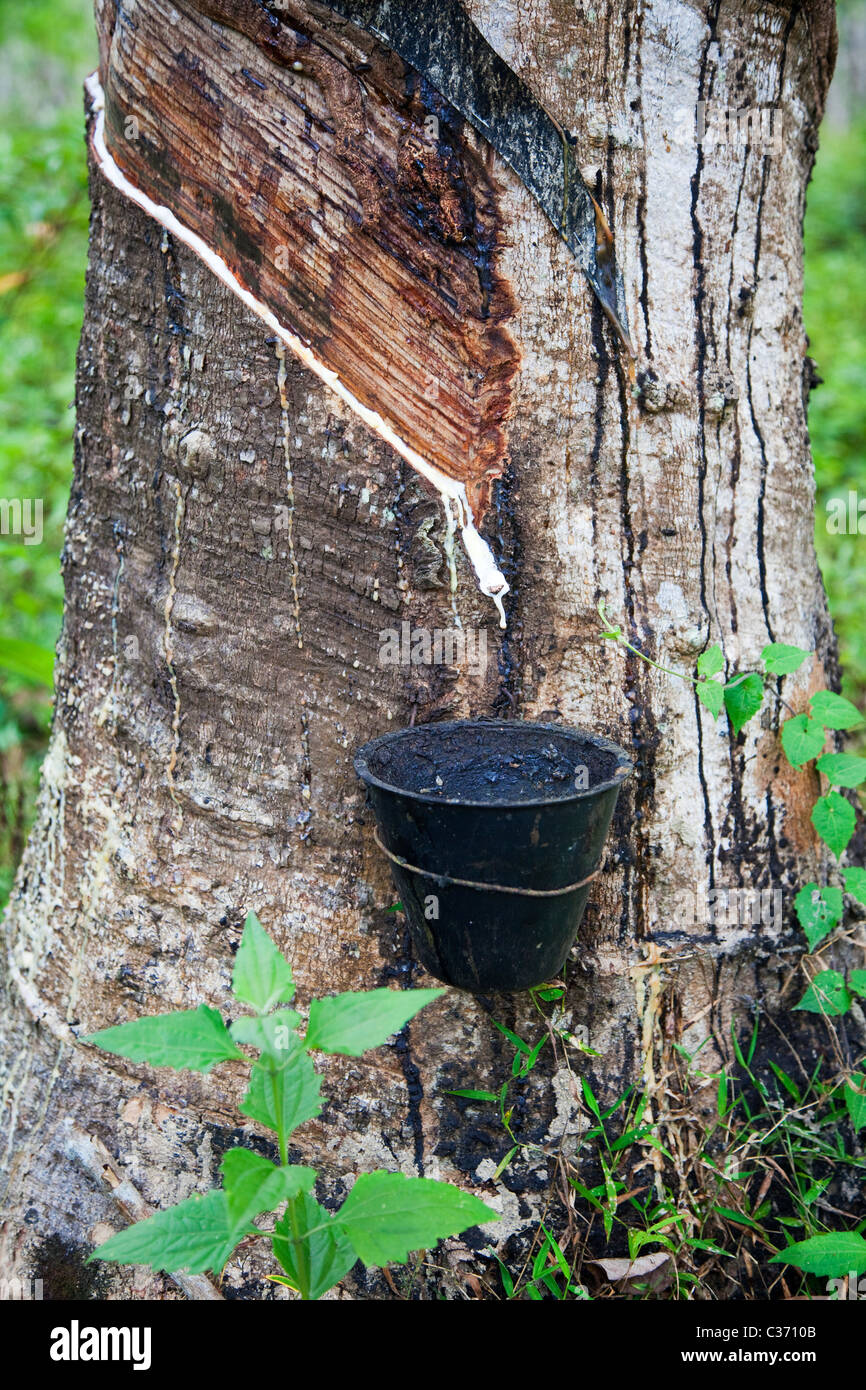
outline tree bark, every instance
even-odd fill
[[[599,1055],[586,1070],[601,1097],[642,1084],[665,1142],[697,1143],[699,1110],[676,1122],[668,1111],[674,1042],[728,1056],[731,1022],[779,1016],[799,997],[793,894],[823,863],[808,817],[817,787],[780,761],[774,703],[737,738],[698,705],[691,688],[598,641],[597,601],[656,661],[688,671],[709,641],[720,641],[733,668],[749,669],[771,639],[815,649],[815,660],[784,687],[793,708],[836,677],[835,648],[813,547],[813,483],[805,416],[801,222],[833,56],[833,10],[823,4],[698,6],[665,1],[579,6],[475,0],[467,8],[491,43],[577,139],[577,159],[614,232],[638,355],[634,379],[571,256],[517,176],[402,63],[317,4],[283,5],[279,53],[228,20],[242,5],[99,0],[107,145],[129,180],[199,233],[261,301],[306,340],[353,394],[449,475],[468,480],[475,513],[510,587],[504,633],[461,553],[454,599],[439,499],[428,483],[285,347],[192,250],[111,185],[91,157],[92,221],[86,314],[79,355],[75,470],[64,555],[66,606],[56,674],[56,714],[36,822],[8,914],[4,1273],[63,1271],[74,1296],[180,1296],[171,1280],[138,1271],[86,1274],[81,1258],[126,1216],[81,1160],[83,1130],[154,1207],[212,1186],[225,1147],[261,1139],[237,1117],[242,1068],[199,1077],[126,1064],[76,1040],[118,1020],[207,1002],[223,1010],[245,911],[254,908],[294,965],[301,1004],[323,992],[421,982],[351,766],[362,740],[407,722],[490,713],[582,725],[631,747],[636,759],[568,974],[565,1009]],[[489,1181],[505,1146],[496,1121],[445,1092],[502,1083],[511,1057],[488,1017],[539,1031],[524,998],[481,1000],[451,991],[385,1049],[323,1064],[328,1108],[296,1138],[338,1199],[355,1172],[380,1165],[454,1180],[500,1207],[504,1220],[472,1243],[518,1254],[548,1197],[559,1144],[572,1149],[585,1120],[567,1068],[546,1062],[528,1082],[514,1124],[550,1152]],[[487,630],[487,670],[379,664],[382,628],[449,626],[453,603],[465,627]],[[757,927],[683,919],[683,896],[722,887],[781,890],[784,918]],[[714,109],[773,108],[779,139],[697,143],[698,120]],[[282,1297],[246,1246],[228,1267],[223,1285],[244,1297]],[[465,1296],[464,1248],[448,1243],[453,1270],[421,1284]],[[375,1270],[345,1281],[351,1297],[391,1296]],[[304,72],[294,72],[288,32],[305,34]],[[432,150],[424,119],[432,114],[445,126]]]

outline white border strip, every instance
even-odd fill
[[[340,398],[370,429],[399,453],[404,460],[438,490],[447,510],[452,502],[456,505],[463,543],[482,593],[493,598],[500,613],[500,627],[506,626],[502,600],[509,587],[496,564],[488,544],[475,527],[464,484],[452,479],[402,440],[383,417],[362,404],[339,379],[337,374],[316,358],[305,343],[282,324],[268,307],[243,286],[219,255],[197,234],[185,226],[170,209],[155,203],[131,182],[115,162],[106,145],[104,129],[104,94],[98,75],[96,71],[84,82],[96,116],[92,137],[93,149],[101,170],[110,183],[198,256],[221,282],[230,290],[278,336],[303,364]]]

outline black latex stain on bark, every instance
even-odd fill
[[[620,928],[624,939],[630,934],[632,905],[634,910],[634,932],[640,936],[646,935],[648,926],[643,896],[638,894],[632,904],[632,886],[648,882],[647,839],[640,829],[654,796],[654,761],[660,738],[649,701],[643,698],[641,689],[642,663],[632,653],[626,652],[624,695],[630,706],[628,713],[631,745],[635,755],[635,770],[630,789],[630,816],[623,805],[623,818],[616,826],[621,847],[620,859],[624,873]],[[599,386],[596,401],[595,435],[592,451],[597,461],[601,449],[603,393],[612,364],[616,374],[620,422],[619,492],[621,533],[626,546],[622,562],[625,608],[630,641],[638,645],[650,635],[638,632],[632,577],[636,564],[636,543],[630,509],[629,449],[631,440],[628,379],[622,360],[617,356],[612,363],[605,347],[600,310],[594,303],[592,325],[593,342],[599,359]],[[612,192],[614,187],[613,142],[609,138],[606,153],[608,201],[608,217],[613,219]],[[637,537],[637,553],[641,552],[647,544],[646,532]],[[605,31],[605,52],[609,53],[609,23]],[[599,172],[597,190],[599,200],[603,195]],[[621,795],[617,808],[626,800]]]
[[[497,1105],[446,1094],[452,1090],[485,1087],[497,1092],[506,1079],[509,1083],[507,1103],[512,1109],[510,1127],[519,1143],[542,1145],[556,1113],[551,1083],[555,1068],[555,1058],[549,1046],[542,1049],[538,1063],[529,1076],[518,1079],[511,1076],[513,1048],[491,1023],[489,1033],[492,1054],[488,1071],[483,1077],[458,1058],[444,1064],[439,1078],[443,1103],[439,1109],[439,1141],[435,1152],[472,1180],[480,1163],[487,1158],[498,1164],[511,1147],[511,1140],[502,1126]],[[525,1168],[519,1158],[507,1167],[498,1181],[520,1198],[548,1190],[551,1178]],[[519,1007],[513,995],[476,996],[476,1002],[490,1020],[495,1019],[522,1036],[526,1033],[517,1016]],[[525,1040],[534,1043],[539,1035],[534,1031]],[[521,1214],[531,1217],[530,1208]]]
[[[711,889],[715,886],[715,867],[716,849],[714,825],[710,809],[710,797],[704,762],[704,744],[702,714],[702,707],[695,691],[693,700],[697,741],[697,765],[698,775],[704,807],[704,828],[706,839],[705,861],[708,871],[709,885]]]
[[[591,333],[594,355],[598,365],[595,381],[595,401],[593,419],[593,437],[589,458],[589,472],[594,554],[597,532],[597,515],[596,498],[598,494],[599,466],[604,435],[604,408],[607,383],[610,375],[611,361],[606,348],[600,311],[594,310],[591,316]],[[631,885],[634,854],[632,839],[632,813],[635,795],[634,782],[632,777],[618,796],[612,824],[616,845],[615,857],[623,872],[622,899],[620,926],[622,935],[626,936],[629,930],[631,899]],[[595,596],[597,602],[602,596],[601,587],[596,583]],[[628,660],[636,661],[627,654],[626,663],[626,674],[628,682]]]
[[[495,527],[494,550],[496,561],[510,588],[504,600],[507,628],[502,632],[498,654],[499,690],[493,702],[493,713],[500,718],[514,717],[518,711],[520,674],[519,659],[523,629],[519,603],[519,582],[523,572],[523,548],[518,516],[519,491],[515,466],[510,455],[502,476],[493,482],[492,498]]]
[[[592,517],[593,552],[596,548],[598,520],[596,498],[598,494],[599,466],[604,435],[604,408],[607,382],[610,370],[610,360],[606,348],[600,315],[594,311],[591,316],[591,332],[593,348],[598,367],[595,377],[595,395],[593,417],[593,436],[589,456],[589,493],[591,501]],[[601,590],[596,587],[596,600],[601,599]]]
[[[42,1281],[42,1298],[47,1301],[84,1301],[105,1299],[110,1287],[111,1275],[106,1265],[97,1263],[88,1264],[87,1260],[92,1252],[88,1247],[74,1243],[57,1233],[49,1233],[31,1250],[29,1278]]]
[[[698,398],[698,520],[701,538],[700,574],[702,606],[709,619],[706,591],[706,570],[707,536],[703,510],[707,462],[705,430],[705,380],[707,349],[707,331],[705,321],[706,273],[703,261],[704,234],[698,214],[698,207],[704,163],[703,145],[699,143],[697,149],[696,168],[691,180],[690,216],[692,228],[693,261],[696,277],[695,307],[696,311],[695,343]],[[707,19],[708,31],[701,56],[698,87],[698,101],[706,101],[712,92],[714,77],[708,79],[709,51],[715,40],[720,4],[718,0]]]
[[[707,353],[707,336],[704,319],[706,293],[703,254],[704,235],[698,214],[698,207],[704,163],[703,146],[698,142],[695,172],[691,180],[690,216],[693,236],[693,260],[696,276],[695,308],[696,312],[695,337],[698,398],[698,522],[701,540],[700,561],[700,587],[701,605],[710,620],[706,589],[707,532],[704,511],[705,482],[708,463],[705,430],[705,377]],[[706,841],[706,861],[712,877],[712,864],[715,853],[715,841],[712,812],[703,759],[703,742],[700,731],[701,719],[699,704],[695,696],[695,718],[698,730],[698,772],[704,803],[704,825]],[[715,40],[721,0],[717,1],[707,18],[708,30],[701,56],[698,87],[698,101],[707,100],[713,88],[713,78],[708,79],[709,51]]]
[[[751,368],[751,351],[754,326],[752,321],[747,338],[746,363],[746,391],[751,425],[757,441],[761,458],[761,467],[756,517],[756,533],[760,596],[768,637],[771,642],[775,640],[769,609],[765,544],[765,506],[767,477],[769,465],[763,433],[758,422],[755,408]],[[763,204],[770,165],[768,155],[763,160],[761,183],[757,207],[755,244],[753,260],[753,283],[757,285],[759,274],[758,269],[761,249]]]
[[[598,364],[598,371],[596,375],[596,392],[593,422],[594,428],[593,441],[590,452],[590,476],[591,488],[594,494],[598,481],[598,467],[604,435],[604,409],[605,393],[611,366],[611,361],[603,331],[603,318],[594,305],[591,312],[591,335],[594,354]],[[601,171],[598,170],[596,175],[595,196],[600,201],[604,198]],[[606,55],[609,38],[606,31]],[[608,161],[610,154],[610,147],[608,142]]]
[[[771,815],[765,822],[753,814],[747,814],[743,796],[744,770],[742,753],[746,735],[742,732],[729,740],[729,759],[731,790],[722,834],[728,845],[727,849],[720,845],[718,852],[719,862],[734,871],[729,879],[730,886],[765,888],[773,886],[772,875],[780,865],[774,838],[775,822]],[[766,833],[769,865],[764,863],[763,841]],[[769,808],[770,791],[768,787],[766,804]]]
[[[633,862],[637,885],[648,887],[653,871],[646,827],[655,792],[655,759],[661,739],[651,703],[642,690],[642,679],[646,679],[646,669],[640,659],[627,652],[625,665],[626,675],[625,694],[630,706],[628,713],[631,746],[634,753],[632,832],[634,848]],[[647,544],[647,533],[643,530],[635,539],[629,504],[630,488],[629,459],[630,439],[629,382],[622,362],[619,358],[615,360],[621,424],[620,467],[620,491],[621,525],[626,547],[623,569],[629,640],[638,645],[652,637],[650,631],[638,632],[631,576],[636,565],[635,555],[643,552]],[[646,936],[649,930],[643,894],[636,894],[634,932],[639,936]]]
[[[761,599],[765,622],[770,641],[775,641],[769,613],[765,544],[765,507],[768,461],[763,434],[758,423],[754,403],[751,372],[751,345],[754,323],[751,323],[748,336],[746,359],[747,396],[751,423],[758,442],[761,459],[761,471],[757,510],[757,550],[759,567]],[[761,183],[757,207],[755,241],[753,260],[753,286],[757,286],[759,278],[759,267],[762,239],[762,219],[764,199],[771,166],[771,154],[764,154],[762,164]],[[783,89],[789,39],[799,11],[799,4],[793,4],[783,35],[775,107],[779,107]],[[747,147],[746,160],[749,153]]]
[[[737,503],[737,486],[739,481],[742,459],[742,440],[738,413],[734,410],[731,423],[732,443],[730,483],[731,493],[731,520],[725,541],[725,574],[728,590],[731,633],[736,634],[738,630],[738,613],[736,597],[732,582],[732,549],[733,537],[736,531]],[[735,307],[733,286],[736,242],[739,225],[740,210],[748,162],[745,158],[737,192],[730,238],[731,251],[728,284],[728,300],[726,316],[726,336],[725,359],[727,369],[731,370],[731,326],[734,315],[740,318],[745,311],[742,291]],[[718,430],[720,452],[721,448],[721,421]]]
[[[739,421],[735,415],[732,428],[731,479],[732,502],[731,507],[731,525],[726,542],[725,574],[728,585],[730,625],[732,634],[738,633],[738,611],[735,591],[732,580],[732,538],[735,530],[736,512],[736,489],[739,481],[742,459],[742,441]]]
[[[424,76],[409,68],[407,75],[407,91],[411,97],[416,94],[426,114],[435,117],[438,124],[437,151],[452,188],[460,203],[462,217],[461,234],[458,240],[443,222],[439,202],[428,197],[414,196],[407,188],[401,198],[402,207],[412,224],[422,233],[472,262],[477,274],[481,296],[481,318],[488,319],[494,287],[493,261],[498,249],[495,223],[491,219],[491,230],[486,232],[479,217],[474,195],[464,167],[465,138],[463,118]],[[452,297],[446,295],[455,309],[458,303]]]
[[[730,244],[731,248],[728,284],[728,301],[726,319],[726,346],[725,357],[727,368],[731,369],[731,344],[730,339],[731,325],[734,315],[741,317],[743,310],[743,303],[742,299],[735,309],[733,295],[733,282],[734,276],[736,239],[739,227],[740,210],[746,174],[748,167],[748,149],[747,149],[739,182],[735,204],[730,235]]]
[[[246,1125],[230,1126],[207,1123],[206,1132],[210,1138],[214,1168],[218,1168],[225,1154],[234,1148],[244,1148],[275,1163],[279,1163],[279,1148],[277,1142],[271,1138],[254,1134]],[[300,1149],[290,1145],[288,1152],[288,1162],[293,1163],[304,1163]]]
[[[411,1024],[407,1023],[396,1037],[393,1046],[398,1057],[406,1084],[408,1097],[407,1122],[412,1130],[413,1144],[413,1158],[419,1176],[424,1176],[424,1131],[420,1106],[423,1098],[423,1089],[420,1071],[412,1056],[411,1047]],[[397,955],[395,960],[383,968],[381,980],[384,985],[390,980],[396,980],[402,990],[413,988],[413,974],[419,967],[411,955],[411,939],[405,919],[395,933]]]
[[[644,157],[640,162],[639,178],[639,190],[636,203],[636,212],[638,228],[638,253],[641,272],[641,287],[639,295],[639,302],[644,323],[644,352],[647,359],[652,360],[653,353],[648,300],[649,275],[646,220],[647,194],[646,161],[645,155],[646,137],[642,98],[642,85],[643,81],[642,62],[643,14],[642,5],[638,4],[635,9],[634,28],[633,32],[636,96],[630,105],[637,115]],[[627,71],[629,50],[627,45],[626,69]]]
[[[775,640],[769,609],[765,541],[766,488],[769,464],[764,437],[758,421],[754,401],[751,367],[751,349],[754,324],[754,319],[749,324],[746,349],[746,377],[747,399],[751,425],[758,443],[761,460],[761,468],[756,517],[756,532],[760,595],[766,629],[771,642]],[[762,221],[764,200],[770,173],[772,156],[766,153],[762,159],[761,182],[757,204],[755,239],[752,269],[752,290],[758,285],[763,230]],[[772,873],[782,880],[782,870],[769,789],[766,794],[767,820],[766,825],[767,843]],[[795,3],[790,13],[783,35],[775,104],[777,109],[781,101],[790,35],[799,12],[799,6]],[[742,805],[741,790],[742,773],[738,770],[738,794],[737,804]],[[777,701],[773,727],[778,730],[780,706]],[[775,682],[776,694],[780,692],[781,680]],[[749,160],[750,147],[746,146],[745,163]]]
[[[185,308],[185,298],[181,284],[181,275],[174,238],[165,230],[161,246],[164,276],[164,291],[163,295],[170,334],[184,338],[189,334],[189,328],[184,324],[182,316]]]

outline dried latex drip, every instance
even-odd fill
[[[455,546],[456,526],[450,498],[443,498],[443,504],[445,512],[445,530],[443,542],[443,548],[448,568],[450,601],[455,627],[462,628],[462,624],[457,607],[458,578]]]
[[[339,396],[352,412],[405,459],[408,464],[432,484],[441,495],[447,514],[451,516],[451,503],[455,505],[462,542],[482,593],[492,598],[500,615],[500,628],[507,627],[502,599],[510,588],[495,562],[491,548],[475,527],[464,484],[453,479],[425,459],[401,439],[382,416],[365,406],[348,390],[335,373],[315,357],[308,345],[283,325],[266,305],[245,288],[218,254],[196,233],[185,226],[170,209],[158,204],[131,182],[115,162],[106,145],[104,125],[104,93],[96,72],[85,83],[95,116],[92,137],[93,152],[102,172],[111,184],[199,257],[225,286],[265,323],[310,371]]]

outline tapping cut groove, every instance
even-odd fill
[[[518,305],[498,266],[501,235],[498,190],[475,138],[456,111],[397,56],[318,7],[292,6],[278,17],[255,5],[128,0],[122,22],[100,5],[102,87],[95,75],[87,84],[96,112],[91,139],[97,161],[113,185],[192,250],[359,417],[455,505],[463,541],[483,592],[500,599],[508,587],[477,527],[489,504],[491,483],[502,472],[506,448],[505,428],[521,354],[509,328]],[[184,30],[196,35],[195,60],[172,51],[172,10],[183,11]],[[134,115],[141,136],[126,138],[127,123]],[[256,78],[255,97],[243,73]]]

